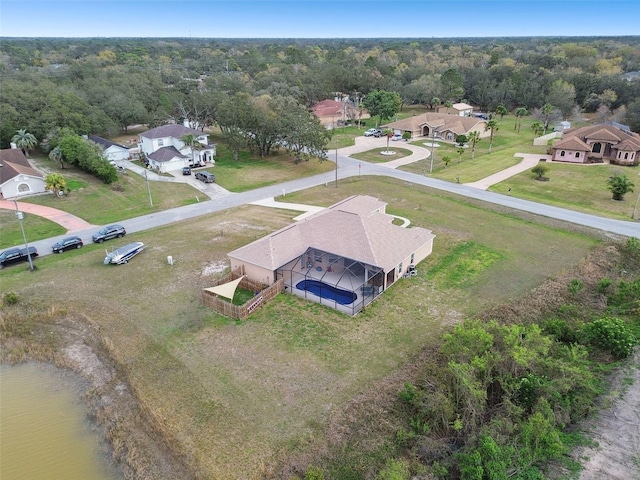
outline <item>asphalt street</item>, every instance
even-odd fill
[[[364,176],[375,175],[393,177],[407,182],[432,188],[534,214],[565,221],[599,230],[616,236],[635,237],[640,238],[640,222],[626,221],[605,218],[520,199],[510,196],[487,191],[462,184],[448,182],[417,174],[402,171],[375,164],[359,161],[344,155],[338,155],[338,166],[337,170],[338,186],[340,180],[360,175]],[[333,171],[241,193],[231,193],[194,204],[154,213],[118,222],[124,226],[129,234],[138,232],[216,212],[265,199],[322,185],[335,189],[336,173],[334,169]],[[51,244],[68,235],[62,235],[57,237],[29,243],[36,246],[41,255],[51,254]],[[85,243],[91,243],[91,235],[99,229],[93,228],[73,233],[82,238]],[[331,155],[328,160],[334,162],[336,157]]]

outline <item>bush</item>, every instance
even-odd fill
[[[631,331],[628,327],[621,319],[606,317],[586,324],[580,331],[583,343],[589,344],[606,352],[610,353],[619,359],[625,358],[632,354],[633,347],[636,343],[636,339]]]
[[[19,300],[19,298],[17,294],[13,292],[7,292],[3,297],[3,305],[11,306],[17,304]]]

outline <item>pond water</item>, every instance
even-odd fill
[[[14,366],[0,365],[0,437],[1,441],[0,462],[0,479],[5,480],[115,480],[122,477],[109,461],[102,436],[87,420],[87,412],[79,397],[86,386],[76,375],[49,365],[28,363]]]

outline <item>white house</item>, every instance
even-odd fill
[[[103,156],[109,161],[113,163],[117,163],[123,160],[128,160],[130,157],[130,153],[128,148],[122,145],[113,142],[98,136],[91,135],[87,137],[91,141],[103,147]]]
[[[34,169],[20,149],[14,148],[0,150],[0,195],[4,198],[13,198],[40,193],[46,192],[44,177],[40,172]]]
[[[160,172],[167,172],[179,170],[186,166],[195,166],[207,163],[215,163],[216,143],[209,143],[208,134],[177,124],[167,124],[139,134],[139,145],[141,153],[145,154],[150,166]],[[188,134],[192,134],[200,145],[194,149],[185,145],[181,138]]]
[[[456,115],[458,116],[469,117],[473,115],[473,106],[469,105],[465,103],[455,103],[450,107],[443,105],[438,107],[437,110],[438,113],[443,113]]]

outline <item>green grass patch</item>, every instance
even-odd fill
[[[616,167],[608,165],[573,165],[547,162],[546,166],[550,169],[545,175],[549,181],[537,181],[533,173],[526,171],[490,187],[490,191],[503,192],[511,188],[511,195],[533,201],[567,208],[587,213],[608,217],[629,220],[633,212],[637,195],[633,193],[627,194],[623,201],[613,201],[611,192],[607,188],[606,180],[616,171],[626,174],[636,186],[634,191],[638,192],[640,188],[639,180],[640,167]]]
[[[413,153],[411,150],[400,148],[394,148],[394,144],[388,147],[376,148],[365,152],[357,153],[349,156],[352,158],[373,163],[383,163],[409,156]],[[393,155],[382,155],[382,151],[393,151]]]
[[[256,295],[255,293],[249,290],[239,287],[235,291],[232,303],[235,305],[239,306],[243,305]]]
[[[330,171],[334,168],[334,164],[328,161],[310,160],[305,162],[295,163],[293,158],[285,154],[283,150],[279,152],[275,152],[267,157],[263,158],[258,157],[252,153],[245,151],[239,152],[238,159],[234,159],[232,152],[222,144],[218,144],[216,162],[215,166],[207,170],[215,174],[217,183],[232,192],[242,192],[275,184]]]
[[[39,216],[26,213],[22,222],[27,242],[31,242],[47,238],[64,234],[67,230],[58,224]],[[14,210],[10,210],[0,209],[0,223],[2,226],[0,230],[0,248],[6,248],[17,245],[23,245],[24,241],[19,221]]]
[[[502,259],[503,255],[496,251],[473,242],[464,242],[454,247],[452,251],[440,260],[438,264],[431,269],[431,275],[438,284],[444,288],[451,288],[468,286],[475,282],[482,272],[488,268],[494,263]]]

